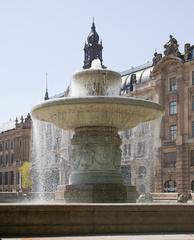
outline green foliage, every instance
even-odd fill
[[[27,161],[25,161],[19,169],[19,171],[22,177],[22,189],[25,191],[29,191],[31,189],[32,185],[31,172],[30,173],[31,166],[31,162]]]

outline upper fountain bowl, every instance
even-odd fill
[[[86,70],[77,72],[73,76],[70,89],[70,96],[74,97],[95,96],[118,96],[120,92],[121,80],[121,75],[117,72],[111,70],[99,68],[91,68]]]
[[[92,62],[92,68],[75,73],[72,80],[70,90],[70,97],[63,98],[47,101],[38,105],[33,108],[32,113],[33,116],[40,120],[50,122],[63,129],[74,129],[80,127],[98,126],[109,127],[114,127],[119,130],[123,130],[131,128],[142,122],[149,121],[161,116],[163,111],[161,106],[155,103],[134,98],[123,97],[119,96],[121,81],[121,75],[114,71],[106,69],[102,69],[99,59],[97,59]]]
[[[54,123],[58,127],[64,129],[74,129],[79,127],[94,126],[116,127],[119,131],[128,129],[134,127],[140,123],[152,120],[159,117],[163,114],[163,108],[159,105],[153,102],[143,100],[134,98],[124,97],[116,96],[118,97],[110,96],[88,96],[84,97],[70,97],[51,100],[46,101],[36,106],[32,110],[32,115],[36,118],[43,121]]]

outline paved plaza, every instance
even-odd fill
[[[194,240],[194,234],[155,234],[157,235],[151,234],[147,235],[124,235],[110,236],[112,235],[106,236],[82,236],[64,237],[60,237],[42,238],[8,238],[4,238],[1,240]]]

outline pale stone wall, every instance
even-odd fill
[[[19,167],[26,161],[30,161],[31,159],[30,153],[31,137],[31,119],[29,114],[27,118],[23,119],[19,123],[18,121],[14,124],[14,128],[6,130],[0,133],[0,191],[10,191],[8,192],[17,191],[21,191],[21,178],[19,172]]]

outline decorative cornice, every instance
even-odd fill
[[[168,55],[170,56],[164,56],[154,67],[150,75],[152,77],[156,76],[159,72],[161,72],[167,65],[168,67],[170,62],[170,64],[174,63],[180,66],[180,68],[183,64],[183,60],[180,58],[176,57],[172,55]]]

